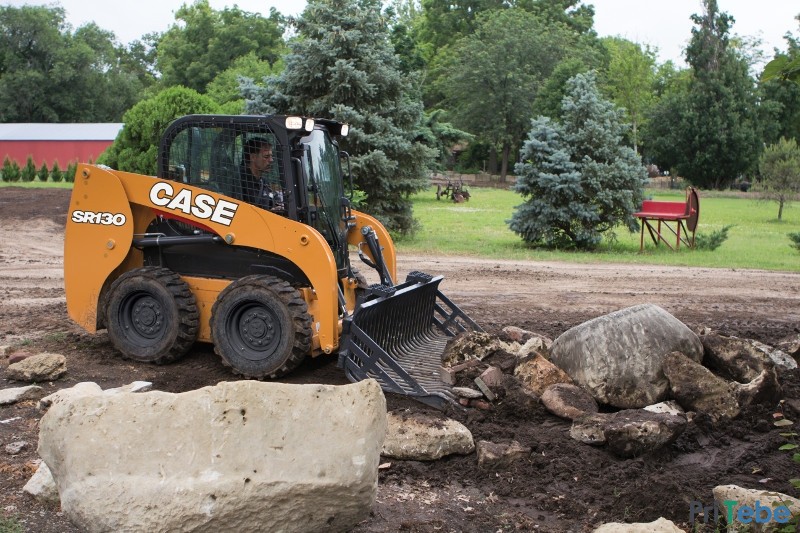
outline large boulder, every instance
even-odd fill
[[[345,531],[367,517],[376,495],[379,459],[386,428],[385,398],[376,381],[368,380],[347,386],[297,385],[251,381],[228,382],[180,394],[157,392],[60,396],[40,421],[39,454],[52,471],[66,515],[83,531],[180,531],[213,532],[223,530],[256,531]]]
[[[688,358],[680,352],[671,352],[665,359],[663,369],[670,383],[672,395],[683,408],[689,410],[707,414],[715,422],[730,420],[740,414],[740,407],[736,397],[729,384],[702,365]]]
[[[733,380],[741,384],[751,384],[739,394],[740,403],[744,405],[751,403],[770,402],[778,401],[782,395],[782,390],[778,380],[774,362],[770,359],[769,355],[746,340],[734,337],[729,337],[716,334],[710,334],[702,337],[702,341],[707,358],[707,364],[719,372],[722,376]]]
[[[640,409],[624,410],[616,413],[610,417],[603,427],[603,432],[609,449],[617,456],[628,458],[642,455],[674,442],[684,431],[687,425],[687,419],[685,415],[674,415],[666,413],[656,413]]]
[[[550,353],[551,361],[568,374],[574,382],[589,391],[598,402],[622,408],[639,408],[664,400],[668,390],[668,382],[662,371],[663,358],[670,352],[679,351],[698,362],[702,360],[703,346],[696,334],[664,309],[652,304],[642,304],[599,317],[579,325],[565,332],[554,341]]]

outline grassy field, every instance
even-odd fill
[[[784,206],[783,220],[777,221],[778,203],[759,200],[751,193],[730,195],[701,191],[698,234],[709,234],[727,225],[732,225],[726,241],[714,251],[682,249],[674,253],[663,245],[656,248],[646,235],[645,252],[639,253],[639,234],[618,228],[615,241],[607,238],[595,252],[553,251],[528,248],[518,236],[509,230],[506,221],[511,217],[515,207],[522,202],[522,198],[509,190],[470,188],[472,196],[469,202],[456,204],[444,199],[437,201],[434,187],[413,196],[414,214],[420,223],[420,230],[411,238],[397,240],[398,253],[466,255],[504,259],[554,260],[573,262],[603,262],[800,271],[800,252],[793,248],[787,234],[800,231],[800,202]],[[648,190],[646,195],[657,200],[683,201],[684,191]],[[28,183],[10,183],[0,182],[0,186],[45,187],[71,188],[72,184],[33,181]]]
[[[422,226],[413,238],[398,241],[399,253],[422,253],[478,256],[511,259],[552,260],[575,262],[607,262],[800,271],[800,253],[792,247],[787,233],[800,231],[800,204],[785,205],[782,222],[777,220],[778,204],[746,197],[728,197],[700,192],[700,215],[697,234],[709,234],[727,225],[732,225],[726,241],[714,251],[682,249],[676,253],[663,246],[656,248],[647,234],[645,252],[639,253],[639,234],[620,227],[616,233],[616,240],[606,239],[595,252],[546,251],[528,248],[519,237],[508,229],[507,221],[523,199],[511,191],[494,189],[470,189],[472,196],[468,203],[456,204],[446,200],[436,201],[434,188],[413,196],[414,214]],[[684,191],[648,191],[647,196],[657,200],[684,201]]]
[[[19,181],[15,182],[8,182],[0,181],[0,187],[5,187],[10,186],[28,188],[62,188],[71,189],[73,184],[70,182],[60,181],[62,182],[54,182],[50,181],[44,182],[35,180],[30,182],[23,182]]]

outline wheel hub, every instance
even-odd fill
[[[260,309],[246,312],[240,325],[240,332],[243,339],[253,347],[263,347],[272,341],[275,336],[274,332],[275,330],[273,317],[265,311]]]
[[[145,296],[136,300],[131,311],[132,325],[135,331],[140,335],[147,338],[154,338],[158,336],[163,327],[164,323],[163,309],[159,302],[155,299],[149,296]]]

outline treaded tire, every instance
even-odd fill
[[[195,298],[188,285],[178,274],[168,269],[159,267],[144,267],[127,272],[114,281],[110,288],[106,311],[106,323],[109,336],[113,344],[125,357],[136,361],[160,364],[175,361],[186,353],[197,339],[199,328],[199,315]]]
[[[254,275],[235,280],[219,294],[212,308],[211,321],[211,331],[215,351],[234,372],[248,378],[276,378],[287,374],[299,365],[310,350],[312,339],[311,318],[305,301],[299,292],[285,281],[272,276]]]

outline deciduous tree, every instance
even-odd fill
[[[162,91],[150,98],[142,100],[125,113],[123,120],[125,125],[111,146],[98,158],[98,162],[119,170],[150,175],[154,175],[156,171],[158,148],[162,133],[170,122],[184,115],[214,113],[219,112],[219,106],[212,99],[193,90],[182,87],[174,87]]]
[[[779,207],[777,218],[781,221],[784,207],[796,193],[800,192],[800,148],[794,139],[781,138],[778,143],[768,146],[760,158],[759,167],[766,197],[779,203]]]
[[[180,85],[203,93],[211,81],[231,66],[236,59],[252,53],[259,59],[273,65],[286,50],[282,37],[284,28],[284,19],[273,7],[268,18],[256,13],[244,12],[236,6],[218,11],[211,8],[207,0],[197,0],[194,4],[182,6],[175,14],[176,23],[160,37],[157,47],[157,65],[162,75],[162,82],[165,87]]]
[[[530,123],[530,110],[537,93],[567,49],[574,44],[573,36],[561,26],[548,27],[532,14],[521,10],[507,9],[488,12],[479,18],[479,24],[474,34],[457,42],[444,75],[440,80],[447,104],[456,125],[495,145],[501,154],[501,176],[506,177],[510,157]]]

